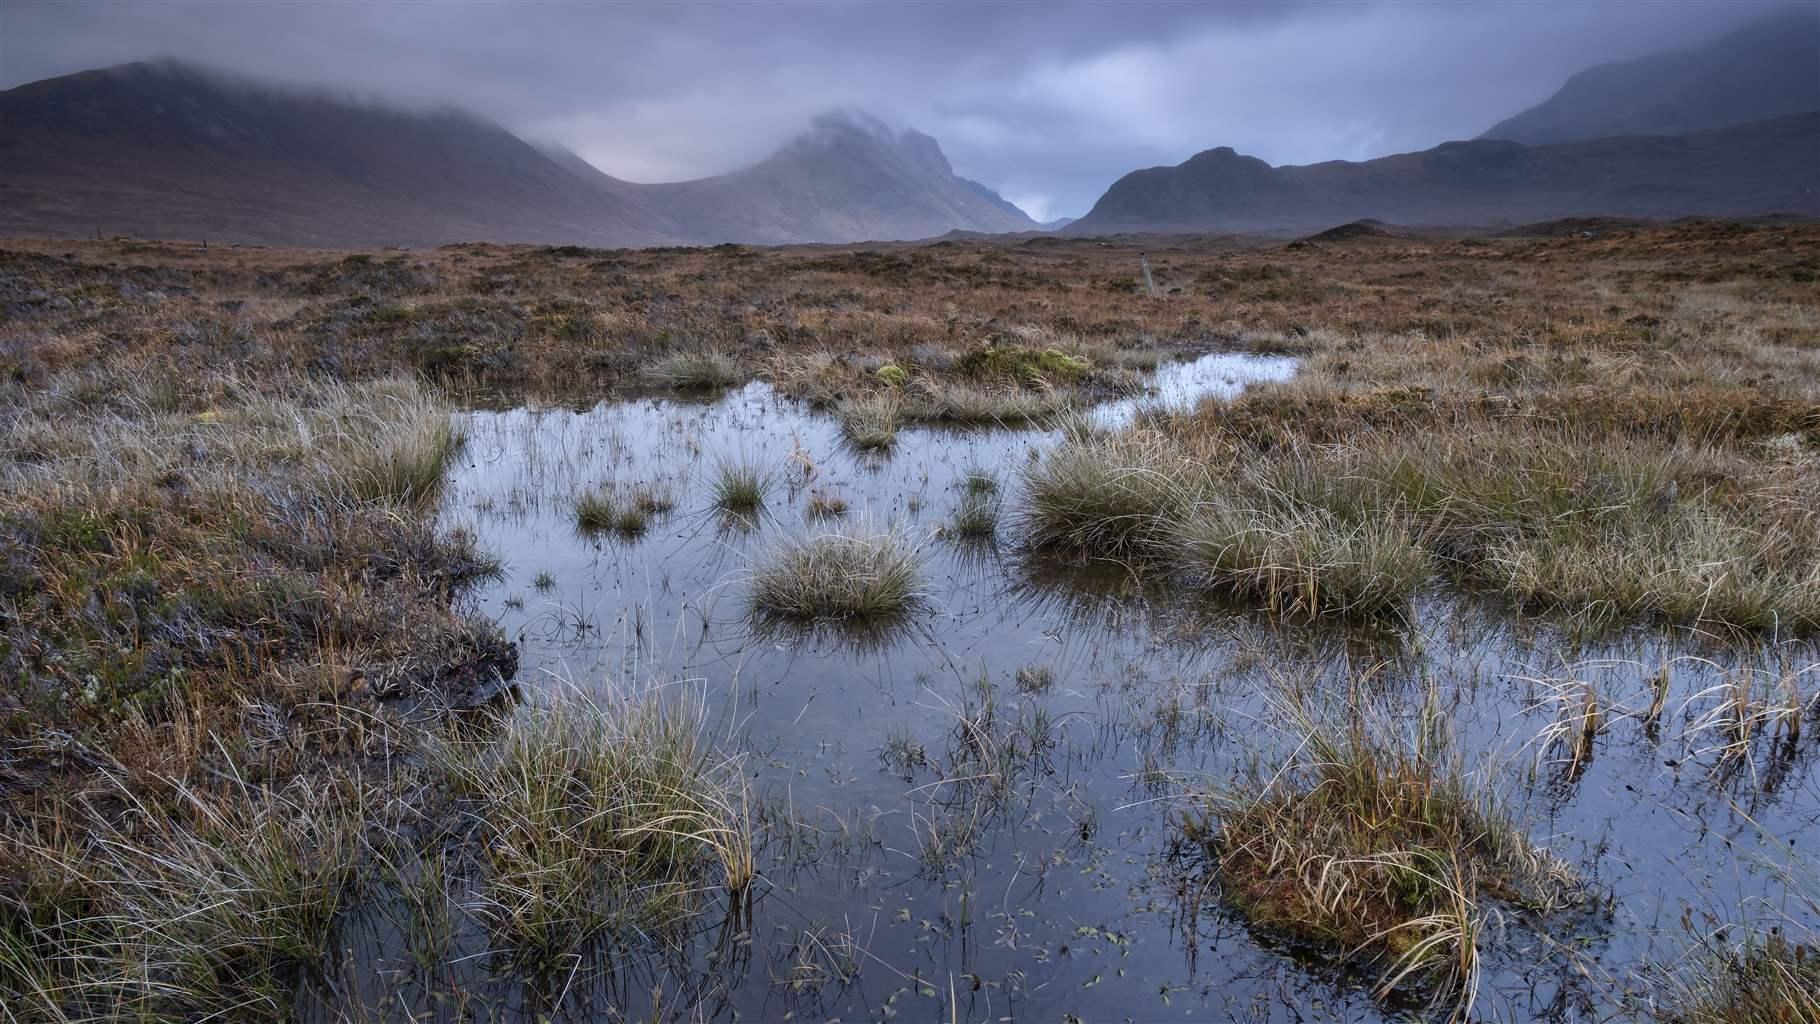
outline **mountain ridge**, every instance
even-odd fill
[[[1511,140],[1534,145],[1627,135],[1686,134],[1820,109],[1820,7],[1793,6],[1759,17],[1726,34],[1702,44],[1594,66],[1573,75],[1547,100],[1498,123],[1478,138]]]
[[[621,246],[916,239],[956,229],[995,231],[1035,229],[1035,222],[986,187],[953,174],[935,139],[850,114],[827,115],[760,164],[698,181],[648,185],[613,178],[564,147],[529,143],[497,124],[457,110],[417,112],[250,81],[171,60],[118,65],[30,83],[0,93],[0,235],[83,236],[95,232],[325,247],[428,245],[472,239]]]
[[[1625,136],[1539,146],[1488,139],[1448,142],[1426,150],[1358,162],[1336,161],[1278,168],[1225,146],[1201,152],[1178,165],[1132,171],[1113,184],[1087,215],[1062,230],[1071,235],[1141,232],[1311,230],[1367,219],[1410,225],[1517,224],[1575,216],[1664,218],[1694,215],[1820,214],[1820,111],[1678,136]]]

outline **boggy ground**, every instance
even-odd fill
[[[494,569],[487,553],[434,519],[446,465],[462,446],[447,394],[464,402],[583,401],[621,391],[722,386],[756,376],[835,413],[854,448],[888,453],[903,422],[1022,423],[1137,389],[1158,356],[1224,349],[1302,356],[1296,378],[1111,432],[1076,427],[999,496],[1015,545],[1178,579],[1270,616],[1408,620],[1424,595],[1449,587],[1555,617],[1573,637],[1648,620],[1751,643],[1820,628],[1820,288],[1820,227],[1695,223],[1602,237],[1384,239],[1283,244],[1239,239],[956,241],[914,247],[616,251],[470,245],[425,252],[313,253],[137,242],[8,242],[0,256],[0,608],[0,814],[0,991],[20,1018],[284,1017],[363,886],[418,891],[462,875],[500,947],[556,956],[575,931],[647,930],[707,892],[748,886],[755,821],[737,778],[690,727],[689,708],[635,697],[560,701],[491,729],[472,720],[511,678],[517,651],[460,595]],[[1409,918],[1329,920],[1325,874],[1270,901],[1268,926],[1344,947],[1389,946],[1393,966],[1445,972],[1453,1013],[1472,1004],[1475,887],[1512,862],[1542,863],[1519,836],[1477,861],[1492,814],[1430,756],[1345,736],[1296,761],[1259,796],[1194,793],[1177,821],[1236,903],[1260,892],[1270,844],[1308,824],[1342,838],[1365,816],[1459,811],[1423,834],[1345,838],[1363,877]],[[1743,937],[1679,974],[1685,997],[1645,1007],[1667,1020],[1812,1020],[1813,946],[1780,934]],[[1698,726],[1719,737],[1765,732],[1812,744],[1815,704],[1791,669]],[[1561,743],[1598,734],[1606,702],[1563,690]],[[1162,295],[1138,292],[1138,251],[1146,250]],[[971,765],[1017,741],[969,745]]]

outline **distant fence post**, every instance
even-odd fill
[[[1156,297],[1157,293],[1156,288],[1153,281],[1151,269],[1144,253],[1140,253],[1140,263],[1145,287],[1148,294],[1152,297]]]

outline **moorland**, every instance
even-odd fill
[[[958,237],[926,244],[620,250],[475,244],[336,253],[121,239],[0,244],[0,679],[0,1000],[15,1019],[500,1019],[826,1015],[984,1018],[1004,1013],[1221,1013],[1244,1019],[1615,1014],[1657,1022],[1818,1021],[1820,894],[1813,858],[1820,682],[1820,227],[1797,221],[1584,222],[1505,232],[1405,232],[1370,224],[1293,241],[1250,237]],[[1141,401],[1163,372],[1213,354],[1287,368],[1170,408]],[[1006,895],[1041,868],[1106,878],[1093,921],[1042,894]],[[1028,609],[992,647],[995,606]],[[1111,425],[1091,410],[1135,398],[1133,414]]]

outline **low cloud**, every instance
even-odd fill
[[[534,139],[562,142],[616,176],[643,181],[694,178],[750,164],[828,109],[863,109],[936,136],[959,172],[998,188],[1038,216],[1080,215],[1118,175],[1139,167],[1178,162],[1202,149],[1225,144],[1278,164],[1366,158],[1471,136],[1553,92],[1567,76],[1592,64],[1699,41],[1770,8],[1737,3],[1172,4],[518,4],[52,3],[12,0],[0,44],[0,87],[129,60],[171,56],[264,78],[412,105],[455,105],[491,117]]]

